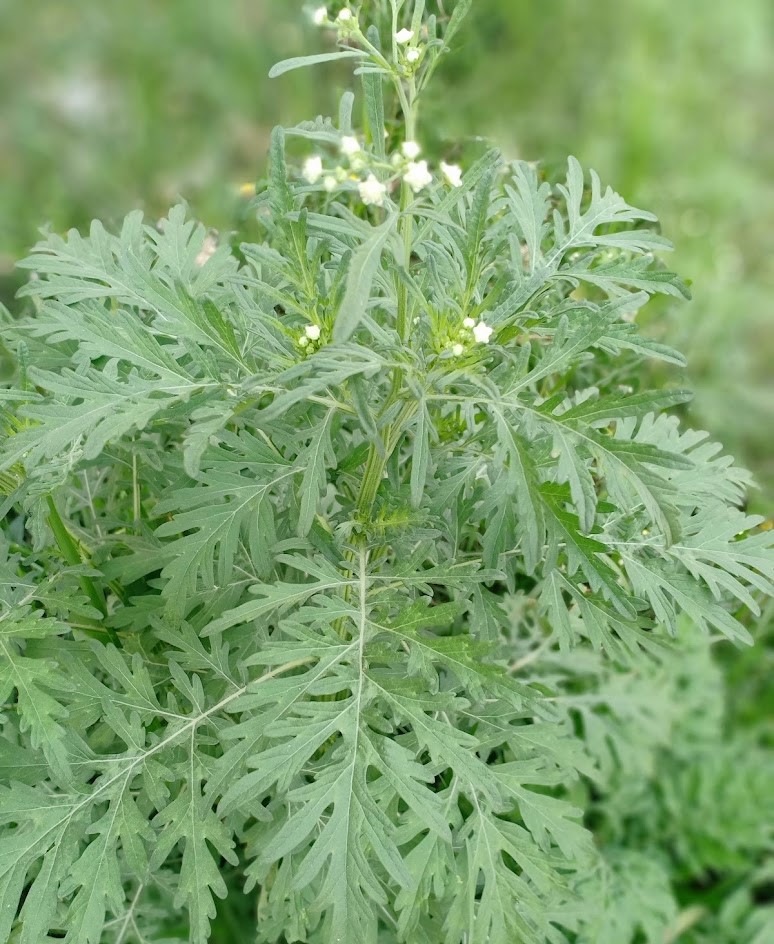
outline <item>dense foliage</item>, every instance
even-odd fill
[[[676,245],[673,266],[692,283],[695,305],[648,305],[648,331],[667,339],[689,357],[691,386],[697,394],[690,407],[690,423],[710,430],[754,474],[761,488],[750,495],[751,507],[769,515],[774,486],[768,431],[774,424],[774,340],[769,301],[774,290],[773,190],[770,186],[774,133],[769,104],[774,77],[774,33],[770,0],[740,0],[733,4],[708,4],[702,0],[596,0],[588,10],[573,0],[530,2],[476,0],[474,12],[422,104],[425,153],[465,159],[478,134],[487,135],[509,156],[539,161],[553,181],[561,173],[567,152],[596,169],[637,205],[653,209]],[[310,70],[296,72],[280,85],[259,80],[276,59],[307,47],[315,26],[302,14],[309,0],[220,0],[216,5],[180,0],[129,0],[106,7],[93,0],[6,0],[0,42],[0,84],[8,90],[0,115],[0,301],[9,304],[23,274],[13,267],[46,222],[59,232],[87,226],[95,216],[114,229],[129,209],[140,205],[154,221],[183,195],[198,219],[226,232],[247,204],[238,189],[263,170],[272,125],[330,109],[334,92],[348,82],[346,65]],[[12,358],[0,345],[0,380],[8,378]]]
[[[680,910],[675,891],[681,880],[720,871],[737,889],[724,905],[732,931],[763,942],[773,919],[752,901],[770,872],[771,837],[759,828],[770,806],[771,755],[757,739],[728,740],[721,681],[709,649],[720,638],[749,642],[745,618],[773,588],[773,534],[742,509],[749,478],[706,435],[682,427],[675,409],[689,398],[684,389],[640,389],[645,359],[681,366],[681,355],[639,332],[636,314],[652,294],[687,297],[686,286],[658,260],[669,247],[649,213],[633,208],[570,158],[563,184],[553,188],[535,167],[488,152],[467,168],[421,160],[417,103],[471,4],[461,1],[449,18],[394,0],[316,14],[338,39],[338,50],[280,64],[273,72],[350,59],[361,79],[364,128],[353,127],[354,95],[344,95],[338,115],[273,133],[270,179],[254,200],[263,239],[232,250],[176,208],[155,227],[133,213],[115,236],[95,222],[88,235],[47,236],[21,265],[35,274],[22,291],[35,310],[4,330],[19,367],[13,389],[6,389],[0,691],[5,704],[0,745],[0,942],[80,944],[208,940],[218,900],[247,890],[252,918],[245,939],[267,942],[482,944],[658,944],[701,929],[702,915]],[[746,828],[725,836],[725,809],[749,810]]]

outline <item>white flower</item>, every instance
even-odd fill
[[[463,320],[463,327],[470,329],[475,326],[475,319],[468,317]]]
[[[408,168],[403,178],[406,183],[410,186],[414,193],[418,193],[423,189],[432,183],[433,178],[428,169],[427,161],[410,162]]]
[[[314,186],[323,174],[323,166],[321,156],[315,155],[306,160],[303,167],[303,178],[310,184]]]
[[[360,144],[357,138],[353,136],[345,136],[341,138],[340,146],[341,152],[345,155],[350,157],[358,153],[361,149]]]
[[[404,28],[395,34],[395,41],[399,44],[404,45],[409,42],[414,36],[414,31]]]
[[[317,26],[322,26],[328,21],[328,15],[327,8],[323,6],[316,9],[312,12],[312,22]]]
[[[387,192],[387,187],[382,183],[371,173],[365,181],[360,183],[358,187],[360,196],[364,204],[368,206],[372,205],[380,207],[384,205],[385,196]]]
[[[410,48],[406,53],[406,60],[410,63],[416,63],[420,59],[421,55],[420,49],[416,48]]]
[[[328,193],[332,193],[336,188],[338,183],[335,176],[329,175],[324,178],[323,184],[324,188]]]
[[[311,324],[306,326],[305,331],[305,335],[309,340],[314,341],[319,340],[321,334],[321,330],[319,326]]]
[[[452,187],[459,187],[462,183],[462,170],[458,165],[448,164],[444,162],[441,162],[440,167],[445,178]]]
[[[420,145],[414,141],[405,141],[402,146],[402,152],[405,157],[413,161],[418,157],[421,151]]]
[[[301,335],[298,340],[298,344],[302,347],[306,347],[309,343],[309,338],[305,335]]]
[[[464,345],[458,343],[453,346],[452,351],[453,355],[457,357],[461,356],[464,352]]]
[[[473,329],[474,338],[477,343],[484,344],[488,344],[493,333],[494,329],[488,326],[481,320]]]
[[[338,21],[343,23],[351,21],[353,19],[353,15],[352,11],[347,8],[343,8],[339,13],[337,19]]]

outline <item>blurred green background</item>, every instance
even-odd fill
[[[493,137],[509,155],[559,164],[572,152],[635,203],[656,211],[677,248],[672,265],[694,284],[694,302],[657,311],[650,327],[690,355],[690,381],[698,391],[693,420],[709,429],[754,470],[763,487],[752,503],[768,512],[774,492],[774,262],[774,4],[769,0],[679,0],[475,0],[470,22],[439,77],[424,117],[436,145],[481,135]],[[141,206],[154,218],[182,195],[205,222],[219,229],[231,227],[238,215],[238,186],[262,172],[270,126],[335,110],[336,92],[347,74],[303,71],[271,83],[265,76],[272,61],[322,47],[330,40],[309,26],[301,0],[130,0],[109,4],[93,0],[0,0],[0,294],[7,303],[19,281],[12,264],[36,238],[37,227],[49,222],[56,230],[85,225],[94,216],[116,223],[132,207]]]

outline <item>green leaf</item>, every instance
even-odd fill
[[[298,470],[277,465],[258,479],[247,477],[241,472],[242,460],[236,456],[231,468],[207,469],[205,481],[197,487],[176,490],[174,495],[158,504],[155,512],[160,515],[172,513],[173,517],[158,527],[155,533],[158,538],[176,538],[163,546],[163,555],[170,560],[161,572],[167,582],[164,590],[170,615],[180,618],[185,614],[187,601],[195,594],[200,579],[206,590],[227,585],[232,578],[236,560],[240,553],[243,541],[257,561],[271,538],[273,517],[271,498],[290,486],[290,482]]]
[[[382,224],[375,228],[353,255],[347,279],[345,293],[335,321],[334,330],[334,340],[340,344],[348,340],[366,316],[372,288],[384,249],[397,224],[398,216],[391,213]]]
[[[429,431],[431,423],[425,402],[421,401],[417,412],[412,456],[410,481],[411,489],[411,502],[414,508],[420,507],[423,498],[425,486],[429,470],[430,455]]]
[[[301,485],[301,506],[298,523],[298,534],[305,537],[311,528],[316,513],[320,498],[326,487],[326,455],[330,455],[332,450],[330,435],[333,411],[329,411],[314,433],[307,450],[302,454],[302,460],[305,467]]]
[[[527,944],[542,944],[549,932],[547,916],[541,909],[539,892],[533,883],[551,883],[550,872],[544,859],[534,862],[528,833],[519,826],[493,815],[477,797],[474,812],[468,819],[460,835],[464,850],[460,863],[461,888],[449,906],[446,921],[448,931],[458,937],[463,933],[472,944],[509,944],[516,939]],[[517,863],[518,869],[511,866],[509,862]]]
[[[277,125],[272,131],[270,149],[270,167],[269,196],[270,206],[274,214],[280,221],[293,208],[294,204],[293,196],[288,183],[288,178],[285,151],[285,130]]]
[[[372,147],[377,157],[384,161],[386,156],[385,141],[385,123],[383,77],[380,73],[364,71],[361,76],[361,80],[365,99],[367,122]],[[379,30],[373,25],[368,32],[368,39],[375,47],[379,49]]]
[[[68,939],[75,944],[98,944],[102,940],[107,908],[118,910],[123,903],[124,897],[117,851],[117,829],[118,809],[125,802],[132,803],[131,798],[125,801],[121,798],[112,802],[106,812],[91,828],[98,836],[88,844],[73,867],[72,874],[63,881],[60,892],[66,896],[75,891],[67,916]]]
[[[664,863],[654,856],[626,849],[618,849],[610,856],[610,862],[581,886],[587,901],[601,894],[608,903],[603,920],[599,912],[595,914],[589,909],[588,921],[579,941],[583,944],[613,944],[638,937],[646,944],[662,944],[677,920],[677,906]]]
[[[557,214],[555,218],[555,246],[547,261],[549,269],[558,263],[570,248],[608,246],[637,251],[662,251],[672,247],[668,241],[648,230],[642,229],[597,233],[599,227],[642,220],[656,221],[654,214],[630,206],[609,187],[603,191],[598,175],[591,171],[591,189],[588,206],[584,208],[584,175],[580,164],[573,156],[568,161],[568,171],[565,184],[558,186],[565,198],[568,217],[567,226]]]
[[[250,588],[253,593],[260,596],[260,599],[249,601],[225,613],[206,627],[205,635],[212,635],[223,631],[234,625],[248,623],[281,608],[301,604],[321,593],[348,586],[353,586],[355,582],[342,576],[334,576],[309,583],[294,584],[280,583],[272,585],[264,584]]]
[[[33,421],[26,429],[7,440],[1,467],[8,468],[23,460],[32,468],[46,460],[73,452],[73,447],[81,445],[72,456],[72,462],[79,458],[79,452],[87,459],[94,458],[102,452],[106,445],[133,431],[145,427],[153,417],[192,392],[189,386],[161,387],[157,381],[143,381],[136,376],[121,382],[105,372],[92,371],[81,373],[65,370],[58,372],[33,370],[35,382],[52,395],[50,399],[30,404],[24,408],[24,416]]]
[[[290,58],[282,61],[273,66],[269,73],[269,78],[275,78],[293,70],[344,59],[361,59],[366,57],[366,53],[359,50],[346,50],[337,52]]]
[[[384,361],[378,353],[356,344],[351,343],[344,345],[329,345],[285,371],[276,376],[272,390],[275,394],[273,401],[262,410],[262,418],[268,421],[284,414],[293,406],[343,384],[352,377],[363,376],[370,379],[384,365]]]
[[[220,871],[218,860],[213,856],[210,845],[233,866],[239,862],[234,852],[234,843],[229,832],[212,810],[208,801],[201,793],[196,774],[193,769],[187,783],[172,803],[157,815],[152,825],[162,828],[151,858],[151,867],[158,868],[178,845],[182,847],[182,862],[179,885],[174,900],[175,908],[187,905],[190,916],[190,932],[192,944],[206,944],[210,936],[210,923],[217,913],[213,896],[225,898],[228,890]]]
[[[551,197],[551,186],[546,182],[538,184],[537,172],[534,167],[524,162],[514,164],[513,187],[506,185],[505,190],[509,197],[511,209],[518,223],[527,252],[526,266],[531,275],[542,266],[543,260],[542,248],[548,229],[548,220]]]
[[[471,8],[472,4],[472,0],[458,0],[455,6],[445,32],[444,37],[444,41],[448,44],[460,30],[464,20]]]

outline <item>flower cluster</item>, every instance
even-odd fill
[[[395,154],[392,159],[392,166],[416,195],[433,183],[434,178],[429,168],[428,161],[419,159],[421,152],[421,147],[416,141],[408,140],[402,144],[400,151]],[[443,180],[452,187],[458,187],[462,185],[462,169],[457,165],[448,164],[442,161],[440,167]]]
[[[471,342],[480,345],[488,345],[495,330],[482,320],[477,322],[472,318],[468,317],[463,320],[462,325],[450,344],[450,352],[456,357],[463,356]]]
[[[335,18],[330,17],[327,7],[321,6],[311,11],[311,17],[312,23],[316,26],[323,27],[336,28],[343,35],[359,30],[358,20],[352,10],[347,7],[342,8]]]
[[[313,187],[322,181],[325,191],[332,192],[345,183],[355,184],[363,205],[383,207],[393,185],[401,181],[416,195],[432,185],[435,179],[427,160],[420,159],[421,147],[416,141],[406,140],[388,165],[364,151],[357,137],[345,134],[340,141],[340,150],[349,167],[338,166],[327,173],[320,155],[309,156],[303,167],[302,176]],[[404,27],[393,34],[393,53],[397,72],[403,76],[412,76],[424,57],[425,47],[418,42],[416,30]],[[368,46],[368,42],[362,34],[357,16],[347,5],[332,18],[326,6],[320,6],[311,12],[312,22],[317,26],[337,29],[340,38],[359,40]],[[458,165],[440,162],[440,180],[452,187],[462,186],[462,170]]]
[[[347,37],[360,32],[360,27],[357,17],[349,7],[343,7],[333,19],[330,15],[326,6],[321,6],[314,9],[311,13],[311,20],[315,26],[337,29],[340,36]],[[413,72],[422,61],[424,54],[424,47],[415,41],[415,31],[407,28],[402,28],[394,34],[394,42],[399,64],[408,72]]]
[[[382,207],[393,184],[401,179],[416,195],[433,184],[435,179],[426,160],[420,160],[421,148],[416,141],[405,141],[398,152],[394,154],[389,164],[382,163],[364,150],[358,138],[352,135],[345,135],[340,140],[340,153],[349,167],[339,166],[326,172],[321,155],[312,155],[305,160],[302,170],[302,178],[313,187],[322,180],[324,189],[330,193],[346,182],[356,183],[359,195],[364,205]],[[462,169],[457,165],[440,162],[441,179],[449,186],[458,187],[462,185]]]
[[[321,328],[315,324],[308,324],[297,340],[298,346],[306,351],[316,350],[320,345],[321,333]]]
[[[404,28],[397,32],[394,37],[396,46],[401,48],[401,53],[406,63],[410,66],[415,66],[421,60],[423,53],[423,49],[414,43],[415,34],[413,30]]]

